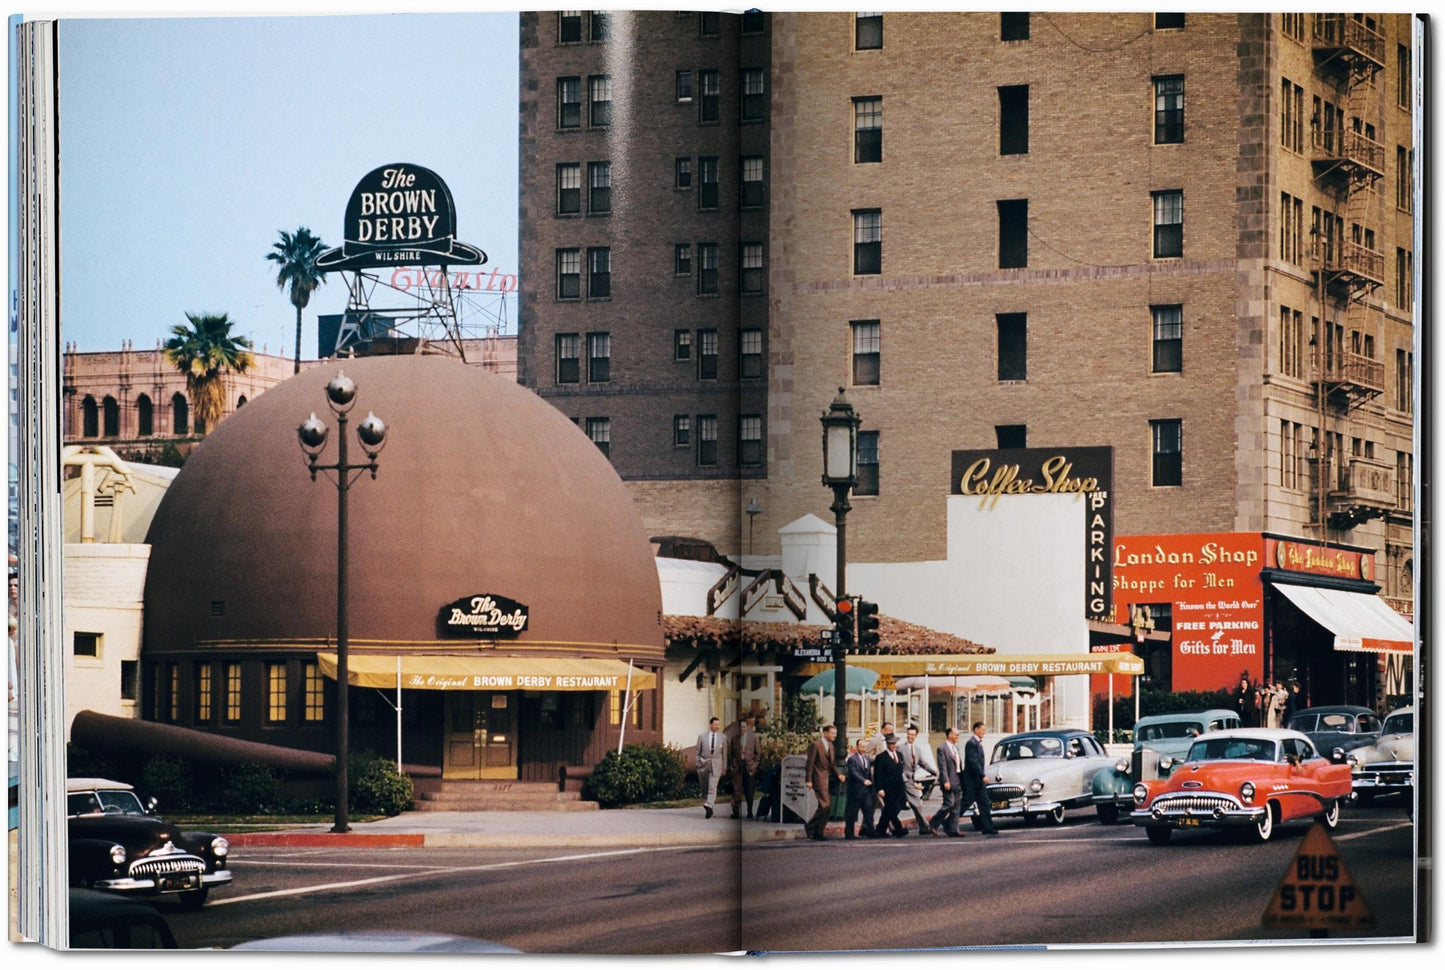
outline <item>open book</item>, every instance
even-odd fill
[[[1413,741],[1431,715],[1418,690],[1419,346],[1421,20],[1405,14],[684,11],[14,22],[13,371],[11,813],[15,933],[49,946],[670,953],[1427,940],[1430,868],[1418,865],[1416,818],[1430,808]],[[875,919],[892,902],[931,919]]]

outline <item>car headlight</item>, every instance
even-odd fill
[[[1173,757],[1165,755],[1161,757],[1158,762],[1159,769],[1163,771],[1168,771],[1175,765],[1176,761]]]
[[[229,844],[227,840],[223,837],[217,836],[211,841],[211,849],[213,854],[218,858],[223,858],[228,854]]]
[[[1133,790],[1133,797],[1134,803],[1138,806],[1143,806],[1147,800],[1148,796],[1148,787],[1141,783],[1135,786]]]
[[[1115,764],[1115,771],[1122,773],[1127,773],[1130,768],[1130,763],[1128,759],[1120,758]]]
[[[1240,788],[1240,793],[1242,801],[1246,804],[1251,804],[1255,796],[1255,787],[1252,782],[1245,781]]]
[[[1029,792],[1033,794],[1038,794],[1044,788],[1044,784],[1042,780],[1037,777],[1029,782],[1028,787]]]
[[[1358,767],[1360,763],[1358,758],[1354,753],[1350,753],[1345,756],[1345,761],[1352,769]]]
[[[1332,752],[1331,760],[1337,763],[1340,763],[1344,761],[1346,754],[1344,747],[1335,747]]]
[[[121,865],[126,861],[127,855],[125,848],[121,845],[115,844],[110,849],[110,857],[113,863],[117,865]]]

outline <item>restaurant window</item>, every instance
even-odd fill
[[[212,664],[208,662],[200,662],[195,665],[196,693],[196,724],[210,724],[213,716],[213,679]]]
[[[607,213],[611,211],[610,196],[611,191],[610,168],[610,162],[606,161],[588,163],[588,182],[589,188],[588,209],[590,213],[596,214]]]
[[[883,12],[860,12],[855,14],[855,50],[864,50],[881,49],[883,45]]]
[[[1023,313],[996,314],[997,342],[997,378],[1000,382],[1027,381],[1027,315]]]
[[[764,274],[763,243],[750,243],[742,243],[740,258],[740,291],[745,294],[756,294],[763,292],[765,275]]]
[[[1153,258],[1182,257],[1183,190],[1169,190],[1151,193],[1153,209]]]
[[[708,380],[716,380],[718,375],[718,333],[716,329],[703,329],[698,331],[699,344],[698,373],[699,379]]]
[[[556,383],[561,384],[580,383],[580,335],[576,333],[560,333],[555,336],[556,350]]]
[[[763,377],[763,334],[761,328],[743,328],[739,335],[739,377],[745,379],[754,379]]]
[[[863,386],[875,386],[880,384],[881,346],[880,322],[876,320],[851,321],[852,339],[852,364],[853,384]]]
[[[853,259],[853,275],[876,275],[881,273],[881,209],[852,210],[854,234]]]
[[[1027,233],[1028,199],[997,200],[998,227],[999,268],[1027,268],[1028,248]]]
[[[266,719],[268,723],[283,723],[286,719],[286,696],[287,692],[286,675],[286,665],[282,663],[267,664],[267,715]]]
[[[605,456],[610,456],[610,419],[606,417],[589,417],[586,421],[586,433],[589,438]]]
[[[1150,421],[1152,445],[1152,486],[1178,486],[1182,484],[1182,422],[1177,419]]]
[[[758,415],[741,415],[739,421],[739,443],[738,460],[740,465],[748,466],[761,465],[763,456],[762,445],[762,418]]]
[[[715,466],[717,462],[717,420],[715,415],[698,415],[698,441],[697,462],[698,466]]]
[[[179,721],[180,686],[179,679],[179,663],[172,662],[167,664],[168,680],[168,721],[173,724]]]
[[[1184,139],[1184,77],[1180,75],[1153,78],[1155,107],[1154,124],[1154,144],[1182,143]]]
[[[241,665],[237,663],[229,663],[224,665],[224,693],[225,701],[224,720],[230,723],[240,722],[241,716]]]
[[[1015,85],[998,87],[1000,122],[1000,155],[1028,154],[1029,149],[1029,85]]]
[[[1015,41],[1028,40],[1030,36],[1030,12],[1001,12],[1000,17],[1000,41]]]
[[[720,79],[718,70],[703,70],[698,72],[699,92],[699,122],[704,123],[716,123],[720,117]]]
[[[853,491],[853,495],[868,496],[875,496],[879,494],[880,477],[879,472],[879,431],[859,431],[857,438],[857,475],[858,483]]]
[[[557,79],[557,93],[558,109],[557,126],[562,129],[579,128],[581,123],[581,77],[563,77]]]
[[[564,163],[556,166],[557,190],[557,214],[578,214],[581,209],[581,172],[579,163]]]
[[[612,121],[612,100],[611,79],[609,75],[601,75],[589,77],[589,97],[590,107],[589,124],[594,127],[601,127],[610,125]]]
[[[303,667],[304,720],[308,722],[319,722],[325,718],[325,699],[324,680],[316,663],[307,663]]]
[[[877,96],[854,98],[855,146],[855,163],[881,163],[882,125],[882,98]]]
[[[1153,321],[1152,360],[1152,369],[1154,373],[1182,372],[1182,305],[1165,305],[1150,307]]]
[[[610,381],[610,332],[595,332],[587,335],[588,383],[604,383]]]

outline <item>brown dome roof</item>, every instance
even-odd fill
[[[440,608],[473,593],[499,594],[528,605],[531,620],[517,642],[550,641],[564,654],[579,644],[630,644],[631,649],[587,648],[586,655],[662,656],[661,595],[648,538],[629,495],[607,459],[567,418],[528,390],[471,366],[440,357],[396,356],[341,361],[316,367],[285,381],[231,415],[195,449],[159,506],[146,541],[153,546],[146,585],[145,638],[147,651],[185,649],[203,641],[291,641],[335,636],[337,489],[330,480],[311,481],[294,429],[314,411],[331,429],[321,462],[336,462],[336,423],[323,388],[341,370],[358,388],[349,427],[351,463],[365,461],[353,429],[372,410],[389,429],[376,480],[363,472],[350,489],[350,636],[355,647],[366,641],[436,641]]]

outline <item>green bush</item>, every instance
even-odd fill
[[[256,763],[238,765],[228,773],[225,788],[225,807],[230,812],[241,814],[274,814],[280,810],[283,802],[281,777],[277,769],[272,766]]]
[[[626,744],[620,752],[611,750],[594,769],[584,789],[585,796],[605,807],[676,799],[684,794],[685,761],[680,750],[670,744]]]
[[[414,791],[410,777],[398,771],[394,761],[365,753],[352,755],[348,767],[348,787],[351,806],[356,812],[389,816],[398,815],[411,807]]]
[[[137,787],[142,798],[154,797],[157,801],[158,811],[162,813],[191,811],[195,806],[195,788],[190,764],[182,759],[158,755],[149,759],[142,770]]]

